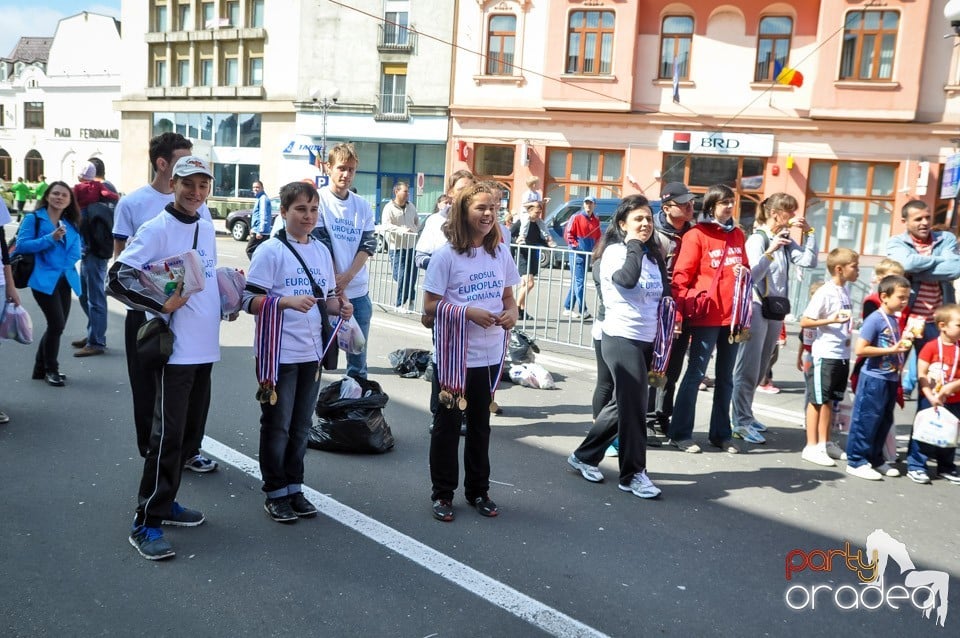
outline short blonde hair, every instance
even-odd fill
[[[338,163],[353,160],[359,164],[359,157],[353,144],[347,143],[338,143],[329,150],[328,161],[329,165],[332,166]]]
[[[827,257],[827,269],[830,275],[833,276],[837,267],[842,267],[859,261],[859,256],[857,252],[845,247],[840,247],[831,250]]]
[[[527,178],[525,183],[529,187],[533,186],[534,184],[539,183],[540,179],[538,176],[531,176]]]
[[[960,305],[956,304],[944,304],[936,309],[933,316],[934,320],[937,324],[947,323],[954,318],[960,316]]]
[[[876,265],[874,269],[874,275],[878,280],[888,275],[898,275],[903,276],[905,273],[904,267],[900,263],[893,259],[885,258]]]

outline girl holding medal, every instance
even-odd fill
[[[280,189],[281,213],[285,226],[276,236],[262,243],[253,255],[244,293],[243,307],[257,318],[256,347],[261,415],[259,458],[266,497],[264,509],[273,521],[288,523],[316,516],[317,510],[302,493],[305,454],[309,429],[319,390],[321,362],[326,344],[323,339],[323,323],[327,313],[349,319],[354,311],[351,304],[334,296],[336,281],[332,258],[326,246],[310,234],[317,223],[319,196],[312,184],[294,181]],[[325,314],[319,304],[325,304]]]
[[[603,238],[602,258],[599,263],[601,290],[605,310],[601,339],[602,358],[613,379],[613,396],[600,412],[583,442],[568,458],[568,463],[588,481],[601,482],[604,478],[597,467],[608,446],[619,436],[619,489],[647,499],[658,497],[661,493],[646,473],[648,368],[658,330],[665,332],[668,341],[672,339],[675,313],[671,311],[664,322],[658,312],[660,300],[666,292],[666,267],[659,250],[649,242],[654,230],[653,216],[647,199],[639,194],[622,199]]]
[[[433,253],[426,272],[424,314],[427,322],[434,325],[439,406],[434,418],[430,449],[433,515],[437,520],[448,522],[454,519],[452,501],[459,477],[458,455],[461,412],[467,417],[464,453],[464,494],[468,503],[484,516],[491,517],[498,515],[498,506],[488,497],[490,469],[489,458],[490,416],[497,408],[494,396],[502,371],[506,341],[519,316],[511,288],[521,280],[507,246],[502,244],[498,222],[498,187],[481,182],[457,192],[444,229],[448,243]]]

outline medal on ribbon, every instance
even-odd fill
[[[655,338],[653,344],[653,353],[650,370],[648,374],[648,382],[655,387],[664,387],[666,380],[666,372],[673,343],[676,318],[676,303],[670,296],[664,296],[659,300],[657,315],[657,326]]]
[[[438,382],[440,386],[439,402],[450,410],[455,406],[462,411],[468,406],[464,394],[465,390],[467,345],[466,314],[467,307],[455,305],[441,300],[437,305],[437,313],[434,329],[436,348],[436,361]]]
[[[255,317],[255,338],[254,343],[256,370],[259,386],[255,396],[258,402],[262,404],[269,403],[275,406],[277,399],[275,388],[278,377],[283,320],[283,311],[279,308],[280,297],[268,296],[263,299],[260,311]]]
[[[489,411],[493,414],[498,413],[499,407],[495,400],[495,394],[501,380],[505,363],[505,359],[510,337],[510,332],[504,329],[503,349],[500,358],[498,369],[496,375],[495,380],[489,378],[489,365],[488,368],[488,381],[490,388],[490,398]]]
[[[753,303],[751,290],[752,286],[752,279],[749,269],[741,265],[735,276],[733,291],[733,301],[729,343],[737,343],[746,341],[750,339],[750,326],[752,318]]]

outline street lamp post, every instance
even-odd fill
[[[330,108],[339,101],[339,89],[335,88],[328,92],[325,92],[319,89],[314,89],[311,93],[311,97],[314,103],[320,107],[322,114],[322,139],[320,153],[321,160],[325,167],[327,152],[326,145],[327,123],[327,113]],[[324,174],[326,174],[325,168],[322,168]]]

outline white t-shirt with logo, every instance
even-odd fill
[[[122,240],[132,237],[145,222],[157,216],[170,203],[174,201],[174,193],[162,193],[154,189],[152,185],[148,184],[120,198],[115,208],[113,234],[116,239]],[[197,210],[201,218],[212,221],[211,213],[205,203]]]
[[[325,227],[330,239],[333,250],[333,258],[338,274],[347,271],[353,262],[359,250],[363,233],[375,231],[373,211],[367,201],[349,191],[346,199],[342,200],[335,195],[330,188],[324,188],[319,191],[319,215],[317,227]],[[346,297],[352,299],[368,294],[368,268],[366,263],[349,284],[345,291]]]
[[[816,337],[811,347],[811,354],[814,359],[849,359],[851,355],[850,341],[851,337],[852,319],[842,323],[834,323],[817,327]],[[835,315],[839,310],[844,309],[851,311],[852,318],[852,308],[847,288],[838,286],[831,280],[826,282],[813,295],[804,311],[803,316],[816,320],[826,319]]]
[[[467,254],[458,254],[449,243],[434,251],[426,273],[424,289],[432,294],[441,295],[445,301],[456,305],[479,307],[495,314],[500,314],[504,310],[503,289],[519,284],[520,278],[516,265],[504,244],[498,244],[495,257],[490,256],[484,249],[473,249]],[[485,329],[467,319],[467,364],[469,368],[499,365],[502,359],[504,342],[504,328],[495,325]]]
[[[118,258],[120,262],[141,270],[145,264],[181,254],[193,248],[195,228],[197,232],[197,250],[204,273],[204,289],[189,295],[186,305],[167,316],[171,330],[175,334],[174,349],[168,363],[184,365],[211,363],[220,360],[219,333],[221,314],[220,298],[216,272],[217,257],[214,227],[209,220],[201,219],[193,223],[183,223],[167,212],[156,216],[142,224]]]
[[[272,296],[314,295],[310,280],[300,263],[287,246],[277,238],[271,238],[257,248],[250,265],[247,282],[265,290]],[[322,339],[322,318],[319,304],[325,304],[325,300],[319,300],[316,306],[305,313],[295,309],[285,309],[283,313],[283,328],[279,363],[289,364],[319,361],[325,345]],[[291,241],[290,244],[307,265],[314,280],[327,296],[333,293],[336,286],[333,262],[328,249],[319,241],[311,237],[307,245]]]
[[[655,262],[645,256],[641,262],[641,274],[636,286],[632,289],[621,287],[613,282],[612,276],[623,267],[627,254],[627,246],[621,242],[609,246],[605,249],[600,264],[600,279],[605,313],[602,328],[604,334],[643,342],[652,343],[656,335],[659,300],[663,295],[663,285],[659,268]]]

